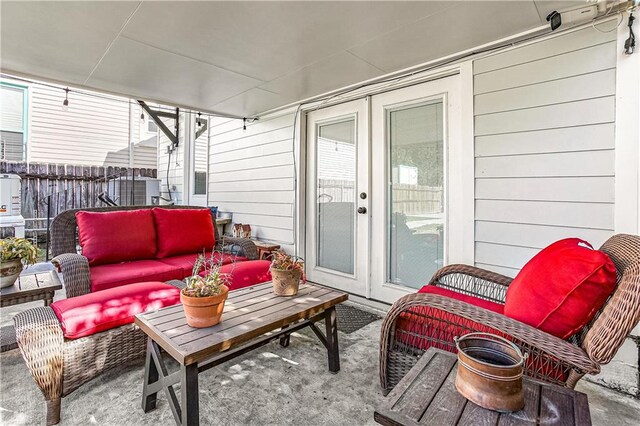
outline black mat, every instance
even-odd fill
[[[381,316],[367,311],[365,311],[349,305],[340,304],[336,306],[336,312],[338,325],[338,329],[346,334],[350,334],[375,321],[382,318]]]

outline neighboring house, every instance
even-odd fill
[[[64,87],[24,83],[18,80],[3,79],[0,83],[1,94],[0,109],[0,160],[85,165],[149,168],[157,168],[157,126],[150,120],[141,120],[141,108],[132,100],[97,93],[91,96],[73,92],[68,95],[69,103],[68,108],[62,108],[65,97]]]

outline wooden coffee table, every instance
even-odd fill
[[[591,422],[586,394],[552,384],[538,382],[527,377],[523,378],[523,386],[525,405],[523,410],[513,413],[502,413],[481,408],[460,395],[454,386],[457,368],[457,355],[437,349],[429,348],[418,362],[396,386],[376,409],[374,413],[375,422],[389,426],[408,425],[421,426],[434,425],[567,425],[590,426]]]
[[[148,336],[142,403],[143,411],[148,412],[156,407],[157,392],[164,391],[177,424],[191,426],[199,424],[198,374],[219,364],[278,339],[283,346],[287,346],[291,333],[309,326],[327,349],[329,371],[336,374],[340,369],[335,306],[349,298],[347,294],[314,285],[303,285],[297,296],[287,297],[274,296],[270,282],[230,292],[224,310],[221,323],[213,327],[198,329],[187,326],[182,305],[176,305],[136,316],[135,322]],[[180,370],[169,372],[164,362],[164,356],[170,356],[180,364]],[[314,324],[320,320],[325,320],[326,333],[322,333]],[[179,401],[173,386],[178,384],[181,388]]]
[[[42,300],[45,306],[51,305],[56,290],[62,289],[62,284],[54,267],[51,263],[39,263],[25,268],[14,285],[0,289],[0,307],[4,307]],[[0,352],[2,352],[13,349],[17,347],[14,325],[8,325],[1,328],[0,333]]]

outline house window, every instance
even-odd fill
[[[10,161],[26,161],[26,101],[27,99],[25,87],[4,83],[0,83],[0,117],[0,159]]]
[[[157,133],[158,129],[158,127],[156,123],[150,118],[147,122],[147,131],[151,133]]]

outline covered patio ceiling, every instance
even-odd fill
[[[253,2],[21,2],[3,1],[0,5],[1,65],[3,73],[21,75],[163,103],[242,117],[249,116],[458,52],[546,24],[545,18],[548,12],[578,5],[585,1],[560,1],[525,0],[519,1]]]

